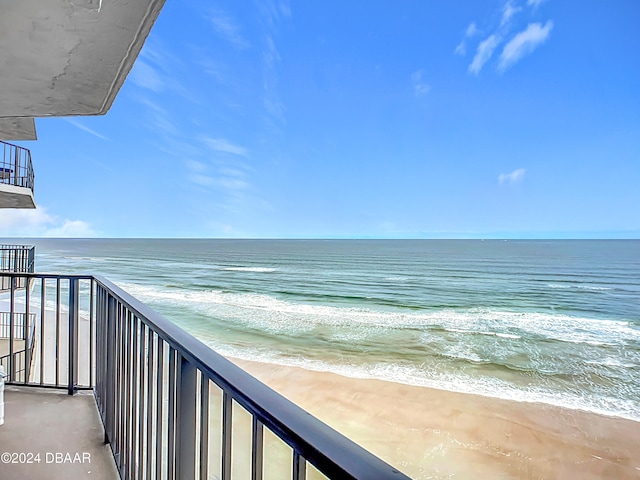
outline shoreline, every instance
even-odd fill
[[[367,381],[372,380],[412,387],[465,395],[479,396],[489,400],[495,400],[527,404],[538,404],[560,409],[581,412],[616,419],[622,419],[640,424],[640,410],[636,419],[619,412],[614,413],[605,410],[565,404],[561,403],[536,399],[532,400],[516,398],[508,395],[500,395],[493,392],[489,393],[468,391],[464,389],[451,389],[418,382],[414,383],[400,380],[389,380],[372,375],[363,374],[351,370],[341,371],[330,370],[330,367],[318,368],[312,365],[291,363],[282,363],[265,358],[258,359],[237,357],[233,354],[221,353],[215,346],[205,342],[209,347],[233,362],[246,362],[250,364],[254,363],[268,365],[296,368],[313,373],[328,373],[351,379]]]
[[[318,418],[413,478],[527,478],[640,479],[640,422],[581,410],[575,410],[541,403],[525,402],[454,392],[373,379],[348,378],[335,373],[312,371],[296,367],[227,358]]]

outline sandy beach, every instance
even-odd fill
[[[640,422],[556,407],[538,403],[524,403],[375,380],[347,378],[333,373],[308,371],[300,368],[230,359],[237,364],[303,408],[415,479],[450,478],[599,479],[640,479]]]

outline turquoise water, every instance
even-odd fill
[[[37,270],[43,272],[88,273],[103,274],[223,354],[364,378],[373,378],[523,401],[536,401],[640,420],[640,241],[533,241],[427,240],[423,241],[297,240],[37,240]]]

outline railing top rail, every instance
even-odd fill
[[[5,145],[19,149],[22,149],[27,150],[27,149],[18,145],[14,144],[11,143],[6,141],[0,140],[0,143]]]
[[[1,277],[32,278],[59,279],[64,280],[68,279],[91,280],[95,278],[93,275],[81,274],[56,274],[46,273],[20,272],[2,271],[0,274]]]
[[[119,301],[126,305],[141,321],[145,323],[205,375],[229,393],[237,402],[254,415],[266,426],[280,436],[305,458],[323,470],[326,475],[336,478],[373,479],[408,479],[408,477],[308,413],[214,351],[203,343],[174,324],[110,281],[100,276],[94,276],[95,281]]]
[[[34,245],[14,244],[0,244],[0,250],[29,250],[35,248],[35,246]]]

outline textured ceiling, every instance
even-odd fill
[[[165,0],[0,0],[0,109],[0,139],[19,139],[21,128],[14,118],[54,116],[98,115],[106,113],[117,95],[163,5]],[[21,133],[29,137],[28,124],[27,129]],[[35,129],[32,130],[30,139],[35,138]]]

